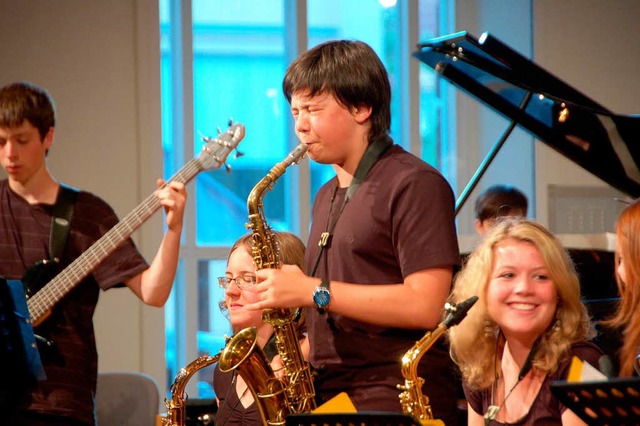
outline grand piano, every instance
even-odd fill
[[[539,66],[490,34],[484,32],[478,39],[467,32],[458,32],[421,43],[412,55],[458,88],[503,116],[510,122],[509,127],[491,149],[456,202],[457,214],[513,130],[517,125],[560,154],[597,177],[630,199],[640,197],[640,116],[615,114]],[[614,273],[614,235],[610,233],[591,245],[587,243],[592,236],[584,236],[580,244],[563,241],[575,263],[580,277],[582,296],[595,323],[613,313],[618,294]],[[613,353],[620,339],[613,334],[605,332],[600,334],[599,341]]]
[[[539,66],[490,34],[484,32],[478,39],[467,32],[459,32],[429,40],[419,45],[413,56],[433,69],[439,75],[469,95],[506,118],[510,124],[488,153],[456,202],[456,214],[458,213],[515,127],[519,126],[540,141],[631,199],[640,197],[640,117],[615,114]],[[614,274],[614,235],[610,232],[603,235],[573,235],[563,239],[558,235],[574,261],[580,278],[581,294],[598,331],[596,341],[613,360],[613,369],[617,369],[616,354],[622,340],[616,331],[604,329],[600,324],[601,320],[613,314],[619,296]],[[461,403],[461,414],[459,424],[466,424],[466,405]],[[459,397],[465,398],[460,390]]]

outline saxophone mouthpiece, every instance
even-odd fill
[[[466,317],[467,313],[471,307],[475,304],[479,297],[474,295],[464,301],[454,305],[447,303],[445,306],[445,310],[449,313],[443,322],[447,327],[450,327],[458,324]]]

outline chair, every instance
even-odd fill
[[[159,389],[157,384],[151,376],[143,373],[130,371],[120,372],[102,372],[98,374],[96,397],[96,413],[99,426],[154,426],[159,412]]]

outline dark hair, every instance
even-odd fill
[[[508,185],[497,184],[490,187],[480,194],[475,203],[475,214],[477,219],[482,222],[488,219],[509,216],[521,216],[526,217],[528,209],[528,201],[526,195],[515,187]]]
[[[387,134],[390,128],[391,120],[390,104],[391,100],[391,91],[387,71],[374,50],[364,42],[359,41],[337,40],[318,45],[304,53],[291,63],[286,72],[283,82],[283,93],[290,103],[294,92],[307,91],[310,97],[323,93],[332,94],[337,101],[346,107],[356,107],[364,104],[372,108],[369,142]]]
[[[22,125],[26,119],[31,124],[38,129],[42,140],[44,139],[50,128],[55,127],[55,108],[53,100],[49,94],[45,89],[28,82],[16,82],[5,86],[0,89],[0,127],[17,127]]]

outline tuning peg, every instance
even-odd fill
[[[241,157],[245,155],[242,151],[241,153],[236,147],[234,157],[237,158]]]
[[[200,133],[201,140],[206,143],[209,143],[213,141],[213,138],[207,136]]]
[[[217,131],[220,136],[222,133],[221,129],[218,127],[217,126]]]
[[[233,120],[230,116],[228,123],[228,127],[231,127],[233,124]]]
[[[228,173],[226,174],[230,174],[231,173],[231,169],[232,169],[230,165],[229,165],[225,162],[224,164],[226,172]]]

